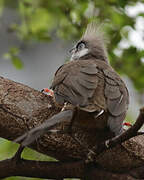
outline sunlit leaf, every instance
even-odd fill
[[[12,47],[9,52],[10,52],[11,55],[17,55],[19,52],[19,48],[15,47]]]
[[[5,53],[4,55],[3,53],[3,58],[8,59],[12,58],[11,57],[11,54],[9,53]]]
[[[12,63],[16,68],[17,69],[22,69],[23,68],[23,64],[19,57],[17,56],[11,56],[11,59]]]

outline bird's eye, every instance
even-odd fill
[[[84,45],[86,44],[82,42],[78,44],[77,47],[78,52],[79,51],[85,48],[86,45]]]

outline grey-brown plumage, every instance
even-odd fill
[[[53,82],[51,87],[53,90],[56,103],[63,107],[66,102],[67,104],[64,112],[61,112],[46,121],[41,125],[31,130],[27,133],[17,139],[17,142],[22,142],[23,147],[28,145],[41,135],[52,128],[57,124],[66,121],[73,119],[74,107],[77,107],[78,110],[74,120],[75,125],[75,134],[76,132],[76,128],[80,128],[86,131],[92,132],[101,131],[103,135],[110,130],[111,137],[113,134],[118,135],[122,132],[123,121],[125,117],[129,102],[129,97],[127,89],[124,83],[118,74],[111,67],[108,62],[107,54],[106,50],[104,46],[103,35],[99,33],[98,29],[96,28],[95,24],[90,24],[87,29],[85,33],[81,39],[71,51],[71,61],[63,65],[56,71]],[[105,140],[110,137],[104,137],[101,139]],[[83,133],[82,136],[86,136]]]
[[[118,74],[111,67],[108,62],[106,50],[104,47],[104,43],[101,36],[98,33],[96,28],[94,24],[90,24],[82,38],[78,43],[72,50],[72,56],[71,61],[65,64],[58,69],[56,73],[51,87],[54,91],[55,99],[57,103],[62,105],[66,102],[78,107],[81,110],[85,111],[89,113],[97,119],[102,115],[100,114],[106,114],[107,119],[106,124],[115,135],[119,135],[122,131],[122,127],[123,121],[125,117],[129,102],[129,97],[127,89],[124,83]],[[102,123],[97,121],[94,123]]]

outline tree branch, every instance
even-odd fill
[[[41,178],[51,178],[55,179],[64,178],[83,178],[84,172],[86,169],[86,165],[83,161],[69,162],[49,162],[39,161],[25,160],[23,159],[19,162],[15,161],[12,159],[6,159],[8,160],[1,161],[0,164],[0,168],[1,172],[0,174],[0,178],[4,178],[14,176],[34,177]],[[97,168],[93,165],[91,165],[87,170],[88,180],[104,179],[105,180],[135,180],[135,178],[130,175],[131,171],[128,175],[128,173],[122,173],[124,174],[110,172]],[[136,176],[135,175],[134,172],[132,175]],[[142,176],[144,176],[142,173],[141,172]],[[144,170],[144,167],[140,167],[143,168]]]
[[[17,162],[15,159],[2,161],[0,163],[0,177],[2,178],[16,175],[32,177],[39,174],[45,178],[56,178],[56,167],[59,174],[59,178],[68,177],[82,177],[85,170],[87,170],[89,179],[109,179],[113,180],[120,179],[129,179],[144,178],[142,174],[144,161],[144,136],[142,135],[134,137],[120,144],[120,139],[115,143],[115,147],[107,149],[96,156],[96,165],[87,168],[82,162],[87,157],[88,149],[105,140],[110,136],[107,132],[95,131],[88,131],[82,128],[76,123],[74,123],[72,131],[79,139],[83,143],[83,147],[75,141],[67,134],[50,134],[48,133],[38,139],[29,147],[62,161],[60,162],[42,162],[22,160],[22,162]],[[1,86],[0,95],[0,137],[7,138],[5,139],[13,140],[22,135],[30,129],[39,125],[54,115],[60,112],[60,108],[55,105],[53,98],[49,97],[44,94],[26,86],[0,77],[0,88]],[[65,128],[69,125],[69,121],[58,124],[53,128],[57,130]],[[41,165],[44,168],[41,170]],[[73,161],[77,160],[77,162]],[[39,162],[40,166],[38,166]],[[62,162],[67,161],[69,162]]]
[[[18,162],[12,159],[6,159],[8,160],[1,161],[0,164],[0,168],[1,172],[0,174],[0,178],[4,178],[12,176],[20,176],[31,177],[46,178],[51,179],[51,178],[55,179],[68,177],[70,178],[74,177],[79,178],[83,176],[84,164],[83,162],[76,162],[66,163],[56,162],[36,161],[20,159],[22,160]],[[79,167],[81,168],[78,168]]]
[[[93,147],[92,151],[90,151],[89,155],[88,155],[90,159],[94,159],[91,157],[94,156],[94,158],[104,151],[110,148],[112,148],[119,144],[123,143],[124,141],[128,140],[133,137],[138,135],[138,134],[140,135],[144,133],[138,133],[138,131],[142,126],[144,123],[144,108],[142,108],[141,110],[140,108],[140,113],[134,125],[130,127],[130,128],[120,135],[107,140]]]

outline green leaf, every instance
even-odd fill
[[[23,67],[23,63],[19,57],[18,56],[20,50],[18,49],[20,48],[15,47],[11,47],[13,48],[10,48],[9,52],[6,53],[2,56],[6,59],[10,59],[12,63],[15,67],[17,69],[22,69]]]
[[[4,7],[4,0],[0,0],[0,17],[2,15]]]
[[[11,54],[9,53],[5,53],[3,56],[3,58],[8,59],[12,58],[11,57]]]
[[[144,90],[143,82],[144,84],[143,76],[144,70],[144,65],[141,60],[144,56],[143,51],[138,51],[136,47],[132,48],[129,47],[122,49],[122,53],[118,56],[113,53],[115,48],[119,47],[119,43],[125,38],[129,41],[129,37],[130,29],[135,30],[136,21],[138,17],[143,17],[144,13],[140,12],[136,17],[130,17],[126,12],[126,6],[135,6],[138,0],[121,1],[123,0],[105,0],[101,1],[93,0],[95,1],[83,0],[64,0],[60,1],[40,0],[19,0],[13,2],[12,0],[0,0],[0,9],[3,9],[3,6],[15,8],[17,12],[20,19],[18,23],[11,22],[9,25],[9,32],[15,32],[17,36],[21,41],[30,42],[39,42],[43,41],[47,42],[54,39],[53,37],[57,35],[59,38],[72,41],[78,40],[84,31],[87,23],[94,19],[98,22],[103,23],[103,22],[108,24],[106,30],[107,35],[109,35],[108,53],[110,58],[111,63],[116,70],[121,74],[127,75],[132,81],[136,88],[139,92]],[[19,52],[19,48],[12,48],[3,56],[7,59],[12,59],[13,63],[17,69],[21,69],[22,63],[18,56]]]
[[[19,48],[15,47],[14,47],[12,48],[11,48],[9,52],[10,52],[11,55],[17,55],[19,52]]]
[[[12,63],[16,68],[17,69],[22,69],[23,68],[23,64],[19,57],[17,56],[11,56],[11,59]]]

